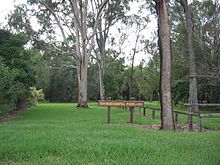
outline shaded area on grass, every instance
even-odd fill
[[[6,121],[12,119],[13,119],[17,117],[21,114],[27,110],[26,106],[23,106],[21,107],[17,110],[11,111],[8,113],[0,116],[0,122]]]

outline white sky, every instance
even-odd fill
[[[8,14],[14,9],[13,6],[16,5],[27,2],[25,1],[27,0],[1,0],[0,9],[0,26],[6,25],[6,19],[5,19],[7,15]],[[157,26],[156,19],[153,19],[152,22],[147,25],[146,31],[144,31],[145,35],[148,36],[148,40],[149,39],[153,36],[150,34],[154,32],[153,31],[156,27]],[[135,65],[138,65],[141,60],[144,59],[146,61],[148,61],[149,57],[149,55],[142,53],[140,53],[135,56]],[[132,48],[132,41],[133,43],[132,37],[135,36],[131,34],[128,43],[129,44],[131,45],[128,47]],[[128,60],[129,57],[126,58],[126,63],[128,64],[132,63]],[[125,51],[127,52],[126,54],[128,57],[130,49]],[[135,5],[133,5],[132,8],[136,8],[135,7]],[[193,0],[187,0],[190,2]],[[136,11],[133,9],[134,13]]]
[[[126,41],[122,47],[122,52],[125,53],[121,55],[124,56],[125,56],[125,63],[128,65],[130,65],[134,47],[135,47],[135,41],[137,36],[136,32],[137,33],[136,29],[134,27],[129,29],[129,35]],[[143,17],[150,15],[150,17],[150,21],[152,22],[147,23],[147,25],[145,29],[140,33],[143,37],[144,35],[144,39],[147,39],[152,40],[153,34],[156,29],[157,31],[157,22],[156,18],[152,15],[151,16],[150,13],[150,11],[146,11],[148,10],[144,11],[143,12],[142,18]],[[136,53],[134,61],[134,65],[139,65],[143,58],[146,62],[148,62],[151,55],[146,53],[143,51],[141,51],[141,50],[143,46],[141,45],[139,45],[138,53]],[[130,15],[137,14],[140,4],[144,4],[146,2],[144,1],[143,1],[139,3],[133,3],[130,5],[131,9],[127,14],[128,15]],[[116,29],[121,26],[120,22],[116,27],[112,27],[110,30],[112,33],[111,37],[112,36],[116,38],[119,34]],[[115,29],[115,33],[114,31]]]
[[[3,24],[4,26],[6,21],[5,18],[7,15],[8,14],[9,14],[12,9],[13,11],[13,7],[14,5],[18,5],[18,4],[26,2],[26,0],[1,0],[0,9],[0,22],[1,26]]]

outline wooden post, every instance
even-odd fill
[[[175,122],[177,125],[178,121],[178,113],[176,111],[175,116]]]
[[[107,121],[109,125],[111,121],[111,108],[112,107],[108,106],[108,119],[107,120],[109,121]],[[110,101],[111,99],[111,97],[109,97],[106,99]]]
[[[198,131],[201,132],[202,130],[202,120],[201,122],[202,119],[200,113],[198,115]]]
[[[155,110],[152,110],[152,119],[155,119]]]
[[[144,107],[143,110],[143,116],[146,116],[146,107]]]
[[[107,118],[107,123],[110,124],[111,120],[111,107],[127,107],[125,108],[129,107],[130,115],[130,123],[133,123],[134,121],[133,117],[134,115],[134,107],[144,107],[144,101],[115,101],[99,100],[98,102],[98,106],[101,106],[108,107]]]
[[[107,123],[110,124],[111,118],[111,108],[112,107],[108,106],[108,112]]]
[[[189,130],[192,131],[193,129],[193,124],[192,115],[189,114],[188,117]]]
[[[134,108],[132,107],[129,108],[130,112],[130,123],[133,124],[133,114]]]

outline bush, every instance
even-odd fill
[[[28,42],[26,34],[13,34],[8,31],[0,30],[0,113],[1,115],[10,111],[19,109],[22,105],[26,105],[25,104],[30,95],[30,91],[29,89],[35,82],[35,75],[33,66],[33,62],[31,60],[30,52],[24,49],[24,45]]]
[[[42,89],[37,90],[36,87],[30,87],[30,97],[28,99],[28,104],[31,105],[35,105],[39,102],[37,101],[43,101],[44,99],[44,94]]]
[[[8,70],[10,69],[3,64],[1,58],[0,60],[0,115],[4,114],[15,108],[15,103],[13,98],[17,96],[13,95],[13,91],[11,94],[12,87],[12,84],[14,84],[14,81],[16,74],[13,70]]]
[[[173,84],[173,98],[174,104],[178,104],[176,103],[181,102],[185,103],[188,102],[189,92],[189,81],[185,80],[180,80],[182,79],[175,81]]]

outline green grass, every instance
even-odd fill
[[[132,126],[125,124],[129,119],[129,114],[126,110],[116,109],[112,109],[112,124],[106,124],[107,116],[107,108],[103,108],[97,107],[96,103],[91,103],[89,110],[76,110],[74,104],[54,104],[44,103],[32,108],[28,111],[24,113],[16,119],[0,123],[0,164],[75,164],[110,164],[146,164],[165,165],[178,164],[219,165],[220,163],[220,131],[215,131],[199,133],[197,132],[169,132],[143,129],[136,126]],[[138,109],[135,115],[135,123],[140,124],[160,124],[158,113],[156,120],[145,118],[138,114]]]

